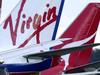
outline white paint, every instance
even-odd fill
[[[63,38],[65,39],[59,39],[51,41],[44,42],[36,45],[37,44],[33,44],[29,46],[27,46],[23,48],[18,48],[5,51],[0,52],[0,60],[1,60],[5,61],[3,62],[7,64],[8,63],[26,63],[26,59],[22,56],[30,55],[28,54],[33,54],[41,52],[42,49],[44,52],[49,50],[49,48],[54,46],[59,45],[63,43],[62,40],[64,41],[67,40],[71,40],[69,39],[65,38],[67,39]],[[35,59],[34,58],[33,63],[37,63],[41,61],[36,59]]]
[[[90,36],[82,40],[76,41],[65,45],[63,48],[69,48],[79,46],[84,44],[91,40],[95,35],[97,33],[95,33]]]
[[[56,7],[56,15],[58,15],[59,10],[61,3],[62,0],[56,0],[58,1],[52,0],[54,1],[50,0],[45,0],[47,1],[43,0],[26,0],[25,4],[24,5],[23,10],[22,10],[19,22],[17,30],[17,36],[13,36],[16,37],[16,45],[13,45],[12,41],[10,27],[8,22],[7,27],[6,29],[3,29],[4,23],[5,21],[4,20],[9,16],[7,15],[11,14],[13,27],[13,31],[15,31],[16,23],[16,22],[18,15],[21,5],[21,4],[23,0],[19,1],[19,0],[18,1],[14,0],[4,0],[3,3],[2,13],[0,21],[3,21],[3,23],[1,23],[0,28],[0,52],[3,51],[15,48],[17,48],[27,40],[37,29],[34,29],[33,27],[33,23],[35,14],[37,14],[43,16],[44,12],[48,12],[49,10],[50,9],[54,7]],[[53,35],[56,24],[56,21],[54,21],[54,22],[50,24],[42,30],[41,30],[39,34],[39,38],[40,42],[48,41],[52,40]],[[26,31],[23,33],[21,33],[21,29],[23,20],[26,21],[27,24],[27,21],[30,16],[32,18],[32,22],[30,24],[30,28],[28,29],[26,28],[26,24],[24,29]],[[27,46],[33,44],[37,44],[36,37],[36,35],[33,36],[25,46]],[[39,26],[43,26],[46,23],[50,21],[46,19],[46,22],[43,22],[41,19],[41,25]],[[24,13],[25,15],[26,13],[26,18],[24,18],[22,17]],[[51,16],[50,20],[54,19]],[[49,4],[49,7],[45,6],[48,4]]]

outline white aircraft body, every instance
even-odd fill
[[[8,1],[10,0],[3,0],[2,3],[1,15],[0,24],[1,24],[0,31],[0,35],[3,35],[0,37],[0,41],[2,42],[0,45],[0,52],[1,60],[3,60],[5,64],[6,63],[25,63],[26,61],[24,57],[23,59],[23,56],[31,53],[37,53],[41,51],[42,50],[49,50],[49,48],[60,44],[63,42],[60,40],[56,40],[55,42],[54,38],[55,40],[56,33],[58,26],[59,21],[61,13],[61,10],[60,10],[62,6],[61,3],[63,2],[62,0],[54,1],[50,0],[46,1],[30,0],[24,0],[12,1],[12,6],[9,7],[9,3],[7,8],[5,8]],[[54,40],[53,42],[51,40]],[[49,41],[51,41],[51,42],[47,42]],[[8,38],[5,38],[6,37]]]

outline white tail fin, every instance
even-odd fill
[[[64,2],[64,0],[60,0],[56,1],[48,0],[47,1],[43,0],[21,0],[19,3],[11,13],[1,25],[0,30],[0,35],[1,35],[0,39],[1,43],[0,46],[1,50],[0,51],[5,50],[6,50],[18,47],[23,47],[27,45],[40,43],[41,42],[53,40],[55,39],[56,33],[58,26],[61,13],[63,4]]]

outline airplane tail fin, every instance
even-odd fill
[[[10,15],[8,11],[6,12],[8,12],[6,18],[4,18],[2,25],[1,23],[1,19],[0,22],[1,26],[0,27],[0,36],[1,34],[0,40],[2,43],[1,45],[0,43],[0,48],[3,50],[0,50],[0,51],[4,50],[3,51],[15,48],[20,48],[28,45],[35,44],[42,42],[54,40],[56,35],[57,30],[59,23],[60,17],[64,2],[64,0],[55,1],[50,0],[46,1],[30,0],[18,0],[15,4],[18,6],[13,5],[16,7],[12,10],[12,13],[10,10]],[[11,4],[9,4],[10,6],[11,8]],[[5,5],[6,7],[8,6],[6,5]],[[5,4],[4,1],[3,3]],[[39,5],[41,6],[38,6]],[[6,37],[8,38],[5,38]]]
[[[90,3],[83,11],[76,19],[69,27],[61,36],[60,38],[72,38],[68,41],[69,40],[65,41],[64,40],[64,44],[54,47],[56,48],[61,48],[68,47],[79,46],[81,45],[94,43],[94,41],[95,37],[99,22],[100,18],[100,3]],[[79,51],[71,53],[69,57],[69,66],[68,64],[67,69],[78,66],[79,65],[85,64],[89,62],[90,60],[91,55],[92,51],[92,48],[88,48],[90,49],[86,49],[83,51]]]
[[[90,3],[85,9],[73,23],[72,25],[73,27],[74,25],[74,30],[73,29],[72,32],[74,32],[75,36],[74,34],[73,42],[75,41],[77,41],[75,42],[80,41],[79,44],[81,43],[84,44],[89,44],[94,43],[95,38],[97,29],[99,24],[100,18],[100,3]],[[84,51],[80,51],[76,52],[70,54],[69,60],[69,64],[67,68],[75,67],[78,66],[89,63],[90,62],[90,58],[92,53],[92,48],[88,48],[90,49],[85,49]],[[77,29],[76,33],[75,31],[73,31],[76,30]]]

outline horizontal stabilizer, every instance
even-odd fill
[[[48,51],[34,54],[25,55],[24,57],[26,58],[30,58],[41,57],[46,58],[55,56],[59,56],[71,53],[71,52],[80,51],[85,50],[83,49],[89,48],[100,45],[100,43],[95,43],[97,44],[92,44],[80,46],[70,48],[66,48],[58,50]]]
[[[91,68],[92,71],[98,69],[100,71],[99,67],[100,69],[100,61],[96,61],[88,64],[83,65],[73,68],[66,70],[65,73],[74,73],[75,71],[75,73],[79,72],[83,72],[87,70],[90,70]]]
[[[65,74],[63,75],[99,75],[100,73],[99,71],[95,71],[91,72],[87,72],[77,73]]]

